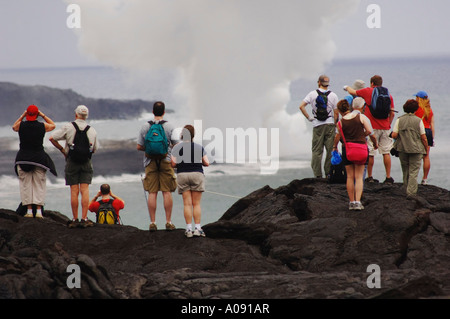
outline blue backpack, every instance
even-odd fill
[[[391,101],[389,92],[387,88],[383,87],[374,87],[372,95],[372,101],[370,106],[369,104],[370,111],[374,118],[381,119],[387,119],[391,111]]]
[[[160,121],[157,123],[149,120],[150,128],[146,135],[145,140],[145,146],[144,144],[146,156],[153,159],[163,159],[167,156],[169,144],[165,133],[163,125],[166,121]]]

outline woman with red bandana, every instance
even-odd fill
[[[36,207],[36,218],[42,218],[42,208],[46,193],[46,172],[49,171],[55,175],[57,175],[54,163],[44,150],[43,141],[45,133],[55,129],[55,125],[53,121],[45,115],[34,105],[30,105],[27,109],[16,121],[12,127],[14,131],[19,133],[20,147],[15,160],[15,171],[19,178],[19,183],[22,206],[27,206],[27,212],[25,217],[34,217],[32,210],[34,204]],[[45,123],[37,121],[38,116],[43,118]],[[22,120],[26,117],[26,121]]]

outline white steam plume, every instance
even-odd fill
[[[185,94],[187,103],[184,107],[188,116],[185,123],[191,123],[195,119],[203,119],[203,127],[234,128],[279,127],[282,142],[280,152],[309,152],[311,129],[299,112],[292,116],[286,112],[286,105],[290,100],[289,87],[291,81],[300,78],[311,79],[311,86],[305,89],[305,94],[316,87],[316,79],[332,59],[336,48],[330,37],[330,30],[335,22],[351,13],[359,5],[359,0],[325,0],[321,1],[307,0],[124,0],[66,0],[66,2],[79,4],[81,8],[82,27],[78,31],[80,51],[104,63],[131,71],[148,72],[167,68],[179,70],[180,82],[177,92]]]

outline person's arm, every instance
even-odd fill
[[[378,143],[378,142],[375,136],[373,135],[369,135],[370,140],[371,139],[374,150],[377,150],[379,146]]]
[[[422,119],[419,123],[419,128],[422,144],[424,145],[426,152],[427,155],[428,153],[428,141],[426,135],[425,127],[423,122]]]
[[[206,154],[202,157],[202,165],[206,167],[210,165],[209,159],[208,158]]]
[[[145,137],[150,127],[148,126],[150,125],[145,125],[140,129],[139,134],[137,138],[137,144],[136,149],[139,151],[145,151]]]
[[[434,145],[435,129],[435,127],[434,114],[431,119],[430,127],[432,132],[433,144]]]
[[[101,198],[102,196],[102,195],[100,191],[96,194],[96,196],[91,199],[93,200],[91,200],[89,205],[91,205],[91,204],[96,202],[100,196]]]
[[[111,192],[110,192],[109,196],[110,194],[110,198],[111,196],[114,200],[118,200],[122,202],[124,207],[125,203],[123,199],[116,195]]]
[[[391,134],[391,136],[393,139],[397,139],[398,137],[398,131],[399,123],[399,119],[397,119],[394,125],[393,130]]]
[[[307,120],[312,121],[313,121],[314,118],[309,116],[308,112],[306,111],[306,107],[307,103],[304,101],[303,100],[299,107],[300,110]]]
[[[39,112],[39,116],[40,116],[44,119],[45,123],[44,124],[46,133],[47,132],[53,131],[56,127],[55,123],[49,117],[45,115],[40,111]]]
[[[333,151],[338,149],[337,148],[338,144],[341,138],[340,134],[340,130],[338,129],[337,128],[333,144]],[[336,125],[337,127],[337,124]]]
[[[337,146],[340,140],[340,133],[336,133],[333,145],[333,150],[337,150]]]
[[[171,156],[171,167],[174,168],[177,166],[176,159],[172,154]]]
[[[344,85],[344,90],[348,92],[349,94],[354,96],[357,95],[356,92],[356,90],[351,87],[346,85],[345,87]]]
[[[394,106],[394,102],[392,96],[390,96],[391,104],[391,111],[389,115],[389,121],[391,125],[393,121],[395,116]]]
[[[428,154],[428,142],[426,136],[426,134],[422,134],[421,136],[421,140],[425,148],[425,149],[427,152]]]
[[[66,155],[65,150],[63,146],[61,146],[61,144],[56,140],[52,137],[50,137],[49,140],[65,157],[67,157],[67,153]]]
[[[334,123],[337,124],[339,120],[339,112],[337,108],[335,109],[334,110]]]
[[[360,116],[361,121],[364,127],[365,135],[366,136],[368,136],[372,134],[372,127],[367,118],[363,116]]]
[[[369,136],[370,140],[371,138],[372,144],[374,149],[377,150],[379,146],[376,138],[373,133],[373,129],[369,119],[366,116],[362,115],[361,116],[361,122],[363,123],[365,131],[365,136]]]
[[[89,211],[96,213],[98,210],[100,205],[97,200],[98,200],[98,198],[102,196],[101,192],[99,191],[95,197],[90,201],[89,206]]]
[[[16,132],[18,132],[20,127],[20,125],[23,119],[27,114],[27,113],[26,109],[25,111],[15,122],[12,127],[12,129]]]

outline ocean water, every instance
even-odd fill
[[[368,83],[373,74],[383,75],[385,85],[393,96],[398,116],[403,114],[402,105],[419,90],[427,91],[431,99],[431,104],[436,117],[436,146],[431,151],[431,171],[429,177],[430,184],[449,189],[447,158],[450,153],[449,139],[450,130],[446,124],[450,121],[450,116],[446,109],[450,102],[450,93],[446,87],[447,76],[450,72],[450,58],[422,58],[414,59],[335,61],[323,71],[331,78],[331,88],[341,98],[346,95],[342,88],[360,78]],[[28,85],[43,85],[65,89],[69,88],[85,96],[97,98],[138,99],[160,99],[167,102],[167,106],[175,111],[168,119],[181,127],[184,123],[181,115],[183,102],[173,93],[176,85],[176,76],[168,71],[159,71],[136,79],[119,70],[103,67],[98,68],[42,69],[26,69],[0,70],[0,81],[5,81]],[[293,151],[291,155],[280,158],[279,167],[275,174],[261,174],[259,164],[217,164],[205,169],[207,191],[202,196],[202,224],[214,222],[240,198],[266,185],[275,188],[288,183],[294,179],[312,177],[310,161],[311,128],[301,116],[298,125],[303,125],[308,132],[303,136],[289,142]],[[113,191],[125,200],[125,208],[121,213],[123,223],[143,229],[148,229],[149,219],[146,203],[146,195],[143,189],[140,175],[121,174],[116,176],[95,176],[90,189],[91,198],[95,195],[102,183],[109,183]],[[130,120],[116,120],[110,121],[92,120],[91,124],[95,126],[101,139],[135,139],[142,124],[152,116],[144,113],[141,118]],[[48,181],[46,209],[57,210],[71,218],[69,190],[61,177],[54,181]],[[15,209],[20,201],[18,182],[16,176],[0,176],[0,206],[4,208]],[[299,79],[291,83],[291,101],[285,106],[288,113],[295,114],[301,101],[305,95],[316,87],[316,81]],[[174,192],[173,196],[174,202],[172,221],[177,227],[184,228],[183,208],[181,196]],[[375,159],[374,177],[383,181],[385,177],[382,159],[379,154]],[[398,158],[392,158],[392,176],[398,183],[403,179]],[[157,221],[159,228],[164,228],[165,218],[161,194],[158,198]],[[0,136],[18,138],[9,126],[0,128]],[[17,148],[19,144],[13,141],[12,146]],[[51,146],[46,143],[46,148],[51,150]],[[90,218],[94,220],[94,214],[90,213]]]

